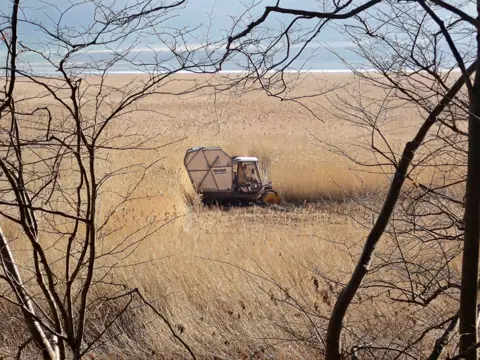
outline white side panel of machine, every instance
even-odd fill
[[[189,174],[191,180],[196,190],[200,192],[209,191],[231,191],[233,182],[232,165],[231,159],[221,148],[206,148],[201,147],[197,148],[193,148],[188,150],[184,160],[185,166]]]
[[[201,192],[206,191],[227,191],[231,190],[232,184],[232,169],[224,167],[225,168],[215,168],[203,171],[191,171],[191,178],[194,186],[197,190]]]

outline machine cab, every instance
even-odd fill
[[[262,184],[258,169],[258,159],[255,157],[233,157],[233,165],[234,183],[238,191],[242,192],[251,193],[258,192],[262,188]]]

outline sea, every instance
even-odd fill
[[[261,49],[246,49],[256,55],[250,58],[241,54],[235,54],[223,59],[226,52],[226,44],[207,45],[193,44],[171,46],[150,44],[139,44],[133,47],[123,48],[119,47],[82,50],[75,52],[63,63],[63,67],[68,74],[144,74],[173,72],[184,74],[218,73],[231,74],[249,72],[257,70],[261,72],[275,72],[281,70],[287,73],[310,72],[337,73],[350,73],[353,69],[364,71],[373,70],[372,66],[361,57],[353,44],[346,42],[337,42],[323,43],[317,42],[313,44],[295,44],[288,49],[289,57],[286,57],[286,48],[282,47],[269,52],[267,56],[263,56]],[[66,52],[48,48],[42,49],[34,53],[25,49],[20,45],[20,54],[18,58],[17,65],[20,75],[61,75],[60,63]]]

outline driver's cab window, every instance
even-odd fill
[[[248,183],[252,184],[261,182],[260,181],[256,164],[254,163],[238,163],[237,173],[238,185],[247,185]]]

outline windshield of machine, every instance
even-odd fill
[[[260,178],[258,172],[256,163],[252,162],[241,162],[243,163],[238,163],[238,185],[241,185],[249,183],[260,183]]]

